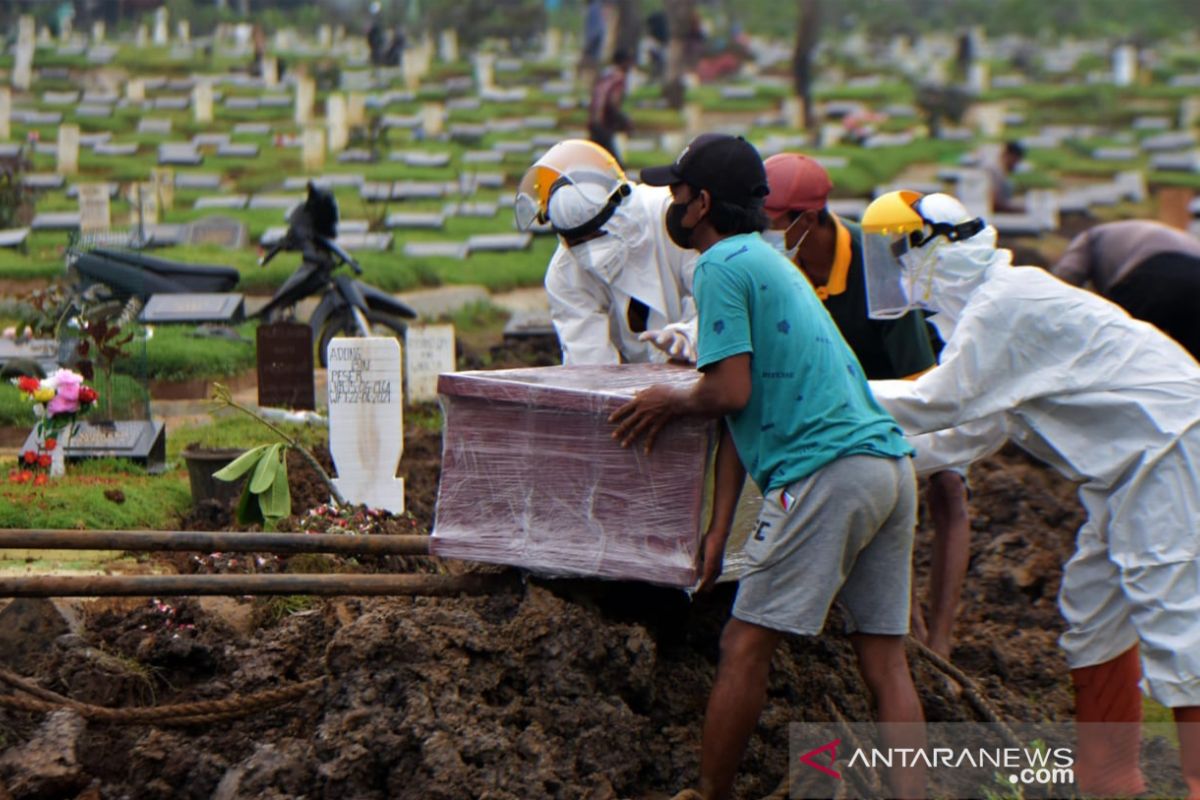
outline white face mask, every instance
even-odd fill
[[[625,267],[628,256],[628,249],[622,237],[611,232],[607,232],[602,235],[577,244],[568,248],[571,255],[582,268],[590,272],[608,284],[615,282]]]
[[[763,238],[773,247],[790,261],[796,264],[796,257],[801,246],[811,230],[811,224],[790,249],[786,245],[787,234],[802,219],[799,217],[784,230],[767,230],[762,233]]]

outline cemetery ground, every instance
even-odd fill
[[[0,711],[0,797],[166,797],[565,798],[669,797],[695,778],[702,716],[732,595],[729,585],[689,603],[681,593],[627,583],[527,579],[515,592],[470,598],[325,599],[303,596],[63,602],[70,620],[47,613],[10,648],[12,668],[74,701],[118,708],[223,700],[322,678],[288,704],[209,724],[87,725],[71,712]],[[173,170],[171,192],[148,229],[167,243],[154,256],[236,267],[240,291],[261,298],[295,269],[295,256],[257,267],[257,247],[272,237],[311,177],[334,188],[349,235],[382,235],[380,250],[351,247],[371,284],[390,292],[460,285],[492,293],[539,286],[555,241],[542,234],[510,251],[470,246],[471,237],[513,234],[508,202],[522,172],[547,146],[583,130],[585,117],[571,64],[561,59],[509,59],[495,66],[500,92],[479,91],[466,57],[432,63],[413,90],[396,90],[403,75],[371,73],[345,45],[339,78],[319,51],[287,52],[288,61],[316,76],[311,126],[324,130],[336,95],[360,94],[367,112],[341,151],[322,149],[322,167],[304,163],[304,126],[293,121],[295,81],[269,86],[244,74],[249,54],[122,43],[108,57],[39,45],[34,90],[12,96],[11,141],[26,144],[20,178],[29,230],[0,252],[0,295],[12,299],[62,276],[67,232],[81,222],[76,185],[116,183],[108,214],[116,231],[138,224],[127,190],[164,165]],[[1095,221],[1157,214],[1154,192],[1200,188],[1193,113],[1183,122],[1200,64],[1193,53],[1160,58],[1138,86],[1090,80],[1103,58],[1077,42],[1063,45],[1069,68],[1025,77],[1000,42],[988,62],[997,75],[965,119],[935,139],[922,134],[914,86],[846,46],[815,93],[824,124],[816,148],[790,126],[781,105],[791,96],[784,65],[767,63],[740,85],[689,89],[689,127],[746,133],[765,154],[801,148],[825,160],[847,215],[882,185],[937,183],[1007,137],[1027,142],[1029,168],[1014,177],[1018,190],[1056,189],[1066,201],[1056,228],[1006,239],[1023,263],[1051,264],[1075,231]],[[957,679],[913,646],[910,656],[930,721],[1071,719],[1073,695],[1056,639],[1062,628],[1055,595],[1082,516],[1071,484],[1008,449],[980,463],[972,472],[973,553],[953,656]],[[0,528],[238,529],[227,505],[194,504],[182,458],[185,447],[240,448],[275,440],[262,426],[235,414],[213,415],[203,398],[217,380],[253,399],[254,322],[229,339],[198,336],[194,326],[160,326],[105,389],[120,404],[136,403],[145,384],[168,428],[167,470],[158,475],[116,460],[75,464],[51,489],[0,483]],[[789,722],[868,719],[868,700],[836,616],[820,638],[788,640],[773,664],[769,703],[741,768],[739,797],[783,797]],[[442,452],[440,411],[432,404],[405,409],[406,514],[328,513],[326,489],[308,465],[288,457],[293,510],[279,530],[428,535],[433,517]],[[83,552],[59,562],[38,553],[10,554],[0,570],[15,572],[209,573],[498,572],[496,568],[412,557],[358,558],[198,552],[148,557]],[[505,312],[484,303],[454,313],[460,370],[556,363],[546,347],[504,345]],[[633,169],[672,159],[684,140],[679,112],[663,107],[656,87],[640,87],[626,104],[637,125],[626,158]],[[1170,740],[1150,738],[1143,754],[1154,797],[1183,794]],[[11,460],[33,421],[11,386],[0,383],[0,447]],[[62,178],[55,141],[61,124],[79,125],[78,171]],[[280,423],[331,468],[323,429]],[[213,79],[213,122],[196,120],[196,74]],[[236,247],[187,237],[217,215]],[[887,110],[869,137],[850,142],[849,118]],[[1116,179],[1139,171],[1151,193],[1135,201]],[[927,575],[931,531],[922,519],[917,569]],[[2,306],[0,324],[18,322],[10,304]]]

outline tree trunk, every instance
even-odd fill
[[[798,0],[798,22],[796,43],[793,59],[793,75],[794,89],[802,104],[806,130],[813,130],[814,124],[812,94],[811,89],[813,78],[813,56],[820,37],[821,0]]]
[[[640,0],[617,0],[616,32],[613,52],[623,52],[636,59],[638,55],[642,29],[642,13]]]
[[[688,68],[688,38],[695,14],[695,0],[665,0],[665,10],[668,18],[669,40],[667,51],[667,65],[663,91],[669,107],[680,110],[684,105],[685,93],[684,76]]]

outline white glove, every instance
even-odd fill
[[[695,348],[690,339],[684,332],[675,328],[668,327],[660,330],[649,330],[642,333],[638,336],[639,341],[649,341],[657,348],[670,356],[672,360],[684,361],[694,363],[697,356]]]

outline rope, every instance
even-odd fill
[[[43,688],[9,671],[0,669],[0,680],[31,696],[0,695],[0,706],[18,710],[39,713],[48,713],[66,708],[75,711],[87,720],[117,724],[202,724],[233,719],[296,700],[325,683],[325,676],[277,688],[220,700],[123,709],[115,709],[79,702]]]

